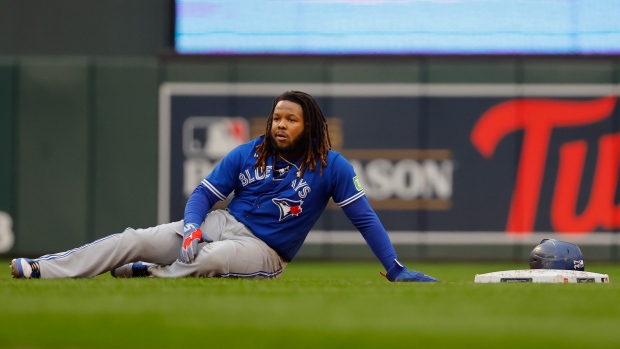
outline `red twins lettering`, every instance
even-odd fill
[[[555,230],[564,233],[575,234],[591,231],[599,226],[608,230],[620,227],[620,207],[614,204],[617,188],[620,163],[620,133],[602,136],[599,140],[599,150],[595,172],[588,204],[581,214],[575,214],[587,148],[587,143],[583,141],[577,141],[564,144],[560,149],[560,166],[559,171],[562,175],[557,178],[551,210],[552,223]]]
[[[523,144],[517,170],[516,182],[510,208],[506,232],[518,234],[527,234],[533,231],[551,134],[554,128],[583,126],[598,122],[610,116],[616,104],[617,97],[608,97],[590,101],[568,101],[537,99],[527,99],[511,100],[496,105],[483,114],[474,127],[471,134],[471,141],[480,153],[488,159],[492,156],[499,141],[510,133],[520,130],[524,131]],[[566,144],[560,148],[561,160],[552,207],[552,224],[559,232],[588,232],[593,230],[599,225],[608,229],[620,227],[618,219],[610,218],[610,210],[620,210],[613,207],[613,196],[616,190],[618,175],[618,135],[602,136],[600,142],[601,148],[597,165],[595,183],[587,210],[580,216],[575,215],[575,203],[581,175],[581,170],[586,146],[585,141],[579,141]]]

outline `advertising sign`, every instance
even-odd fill
[[[182,219],[185,202],[196,186],[232,148],[264,133],[273,99],[286,90],[296,89],[311,93],[321,106],[328,120],[333,149],[342,153],[353,165],[370,203],[396,243],[509,243],[517,239],[532,241],[544,237],[580,238],[585,241],[609,242],[620,228],[620,197],[618,187],[620,164],[620,116],[617,106],[618,85],[556,85],[308,84],[165,84],[161,86],[159,222]],[[364,243],[352,225],[336,205],[329,206],[308,239]]]

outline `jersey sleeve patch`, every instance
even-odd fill
[[[226,199],[226,196],[225,196],[219,191],[209,182],[205,179],[201,181],[201,183],[218,198],[223,201],[224,200]]]
[[[363,189],[363,188],[359,181],[358,176],[354,176],[356,177],[353,177],[353,180],[355,187],[358,191],[362,191]]]
[[[365,195],[364,190],[360,191],[351,197],[341,202],[335,203],[340,207],[342,207],[347,205]]]

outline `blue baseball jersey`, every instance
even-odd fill
[[[338,153],[330,150],[327,159],[327,164],[321,176],[318,168],[314,171],[306,170],[302,178],[297,178],[297,168],[292,168],[281,176],[274,169],[272,156],[268,159],[266,171],[254,168],[257,159],[256,147],[264,141],[264,137],[259,137],[232,150],[201,183],[207,190],[207,194],[211,194],[219,200],[225,200],[231,192],[235,192],[228,206],[228,211],[239,221],[245,225],[257,236],[284,258],[290,261],[299,250],[309,232],[324,210],[330,198],[340,207],[346,206],[364,196],[364,191],[357,181],[356,175],[351,164]],[[186,221],[196,220],[189,218],[186,212]]]

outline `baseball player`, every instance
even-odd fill
[[[92,277],[109,271],[116,277],[232,277],[277,278],[294,258],[309,232],[325,208],[330,198],[341,208],[361,234],[386,271],[383,275],[390,281],[413,282],[437,282],[435,278],[407,268],[399,261],[386,231],[370,206],[351,164],[340,154],[331,150],[327,123],[321,109],[312,96],[300,91],[288,91],[275,98],[268,120],[265,134],[232,150],[201,183],[193,192],[187,202],[183,220],[146,229],[127,228],[124,232],[111,235],[77,248],[65,252],[45,255],[35,259],[17,258],[11,262],[12,275],[17,278],[83,278]],[[226,210],[211,210],[217,201],[225,199],[234,192]]]

